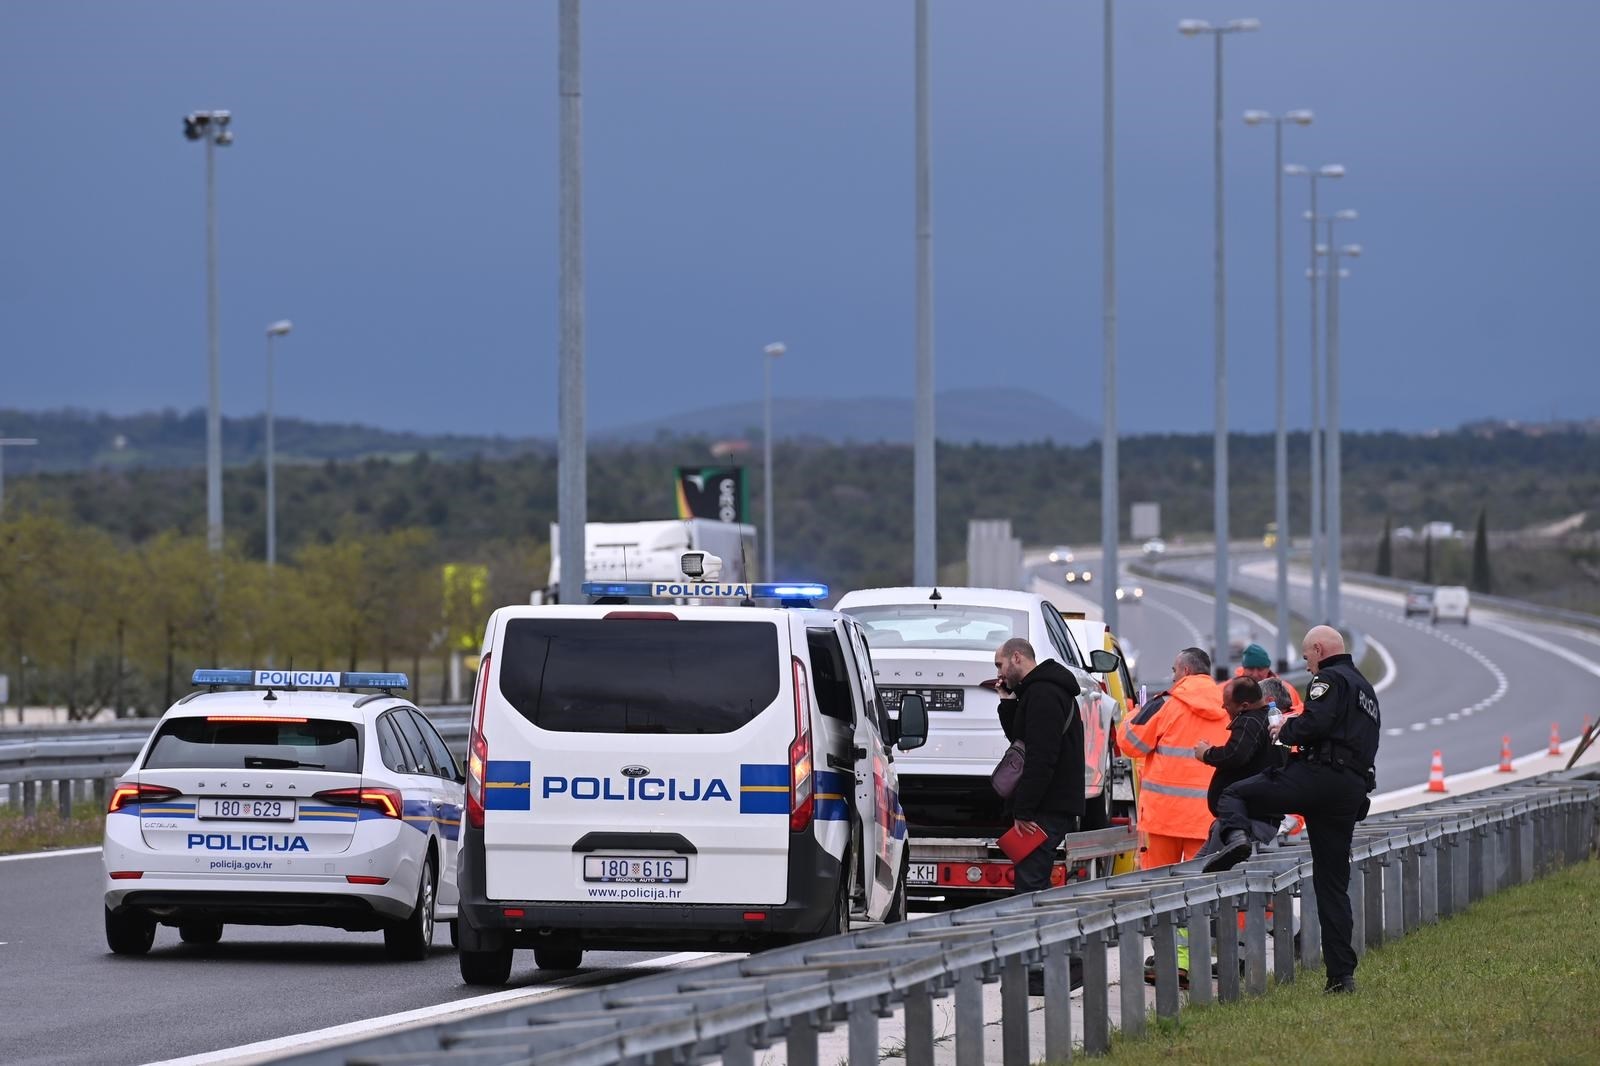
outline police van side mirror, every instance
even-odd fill
[[[897,727],[898,736],[894,745],[901,750],[909,751],[922,746],[926,743],[929,725],[928,716],[921,694],[907,693],[901,697]]]
[[[1104,674],[1116,672],[1120,665],[1120,657],[1115,653],[1102,649],[1091,650],[1089,672]]]

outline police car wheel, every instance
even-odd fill
[[[902,856],[901,867],[896,890],[884,919],[885,923],[894,923],[906,920],[908,913],[908,897],[909,852],[905,851]]]
[[[384,927],[385,953],[393,960],[417,961],[425,958],[432,943],[434,927],[434,862],[430,854],[425,863],[419,883],[417,902],[412,914],[406,918]]]
[[[107,908],[105,912],[105,932],[108,946],[113,953],[120,955],[145,955],[152,947],[156,926],[155,921],[146,915],[131,911],[118,914]]]
[[[852,853],[847,851],[843,862],[832,908],[827,919],[818,934],[819,938],[850,933],[850,876]]]
[[[513,959],[513,947],[508,943],[501,947],[481,951],[464,949],[458,952],[459,967],[463,982],[469,985],[497,987],[504,985],[509,978]]]
[[[213,945],[220,941],[224,923],[215,921],[194,921],[181,923],[178,928],[182,943],[196,945]]]
[[[543,946],[534,948],[534,958],[536,966],[542,970],[572,971],[581,968],[584,953],[582,948],[571,947]]]

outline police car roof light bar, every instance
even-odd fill
[[[581,587],[583,594],[592,597],[625,597],[647,599],[697,598],[702,599],[774,599],[782,601],[808,601],[826,599],[830,593],[827,584],[813,582],[791,583],[729,583],[681,581],[664,581],[585,582]]]
[[[220,686],[266,689],[379,689],[384,690],[409,689],[409,677],[401,672],[341,672],[310,670],[196,669],[192,676],[192,685],[216,688]]]

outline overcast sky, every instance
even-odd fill
[[[0,408],[193,409],[205,400],[203,149],[182,139],[180,118],[193,108],[231,108],[237,142],[218,155],[224,411],[244,416],[264,407],[264,326],[287,316],[295,330],[279,347],[279,412],[421,430],[547,434],[556,430],[557,148],[556,3],[59,2],[0,5],[0,369]],[[1272,132],[1240,123],[1244,108],[1315,110],[1315,126],[1285,131],[1287,161],[1347,166],[1320,206],[1360,210],[1342,236],[1365,247],[1342,291],[1346,426],[1418,429],[1482,417],[1600,416],[1594,316],[1596,281],[1600,5],[1562,0],[1122,0],[1117,25],[1120,420],[1124,433],[1209,430],[1212,416],[1211,44],[1176,33],[1178,18],[1260,17],[1262,31],[1226,41],[1226,140],[1230,401],[1236,429],[1272,426]],[[910,395],[915,354],[911,0],[592,0],[584,6],[583,96],[590,425],[600,427],[760,395],[762,345],[785,340],[774,392],[792,395]],[[932,0],[936,357],[939,388],[1016,384],[1042,391],[1093,420],[1101,411],[1101,4],[1084,0]],[[1305,181],[1286,184],[1289,349],[1294,423],[1308,420]]]

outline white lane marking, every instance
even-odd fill
[[[1384,615],[1389,621],[1404,625],[1434,638],[1472,658],[1487,670],[1496,682],[1495,691],[1470,706],[1461,708],[1455,713],[1463,717],[1470,717],[1477,712],[1486,709],[1504,697],[1509,687],[1509,681],[1503,670],[1479,650],[1453,635],[1439,631],[1433,624],[1414,621],[1408,618],[1396,617],[1379,607],[1363,603],[1353,603],[1352,608],[1369,613]],[[1422,732],[1429,724],[1438,725],[1444,724],[1436,718],[1427,723],[1417,722],[1411,724],[1410,729],[1415,732]],[[1353,592],[1369,593],[1370,590],[1352,588]],[[1377,601],[1382,599],[1377,596],[1370,596]]]
[[[99,853],[102,849],[98,847],[79,848],[34,852],[0,856],[0,863],[50,857],[74,856]]]
[[[1156,610],[1167,615],[1177,622],[1188,634],[1191,638],[1190,642],[1194,647],[1203,644],[1203,636],[1197,626],[1179,611],[1170,605],[1148,598],[1145,606]]]
[[[506,990],[274,1039],[173,1059],[149,1063],[145,1066],[214,1066],[225,1063],[241,1066],[246,1063],[269,1062],[286,1052],[307,1050],[313,1045],[337,1043],[352,1038],[457,1014],[466,1015],[594,984],[593,976],[605,971],[597,970],[530,988]],[[674,968],[693,963],[725,957],[722,953],[684,952],[615,966],[603,969]]]
[[[1523,642],[1564,660],[1595,676],[1600,678],[1600,664],[1544,639],[1499,623],[1480,618],[1478,625],[1491,631]]]
[[[1384,644],[1369,635],[1366,636],[1367,643],[1378,656],[1384,667],[1384,675],[1380,681],[1374,685],[1374,692],[1380,694],[1393,684],[1397,678],[1398,672],[1396,663]]]
[[[1276,625],[1250,609],[1235,605],[1230,601],[1229,608],[1232,613],[1237,614],[1249,620],[1275,636],[1276,632]],[[1214,605],[1215,597],[1189,588],[1183,585],[1149,578],[1150,583],[1158,584],[1169,590],[1183,594],[1206,603]],[[1190,629],[1195,628],[1190,623]]]

